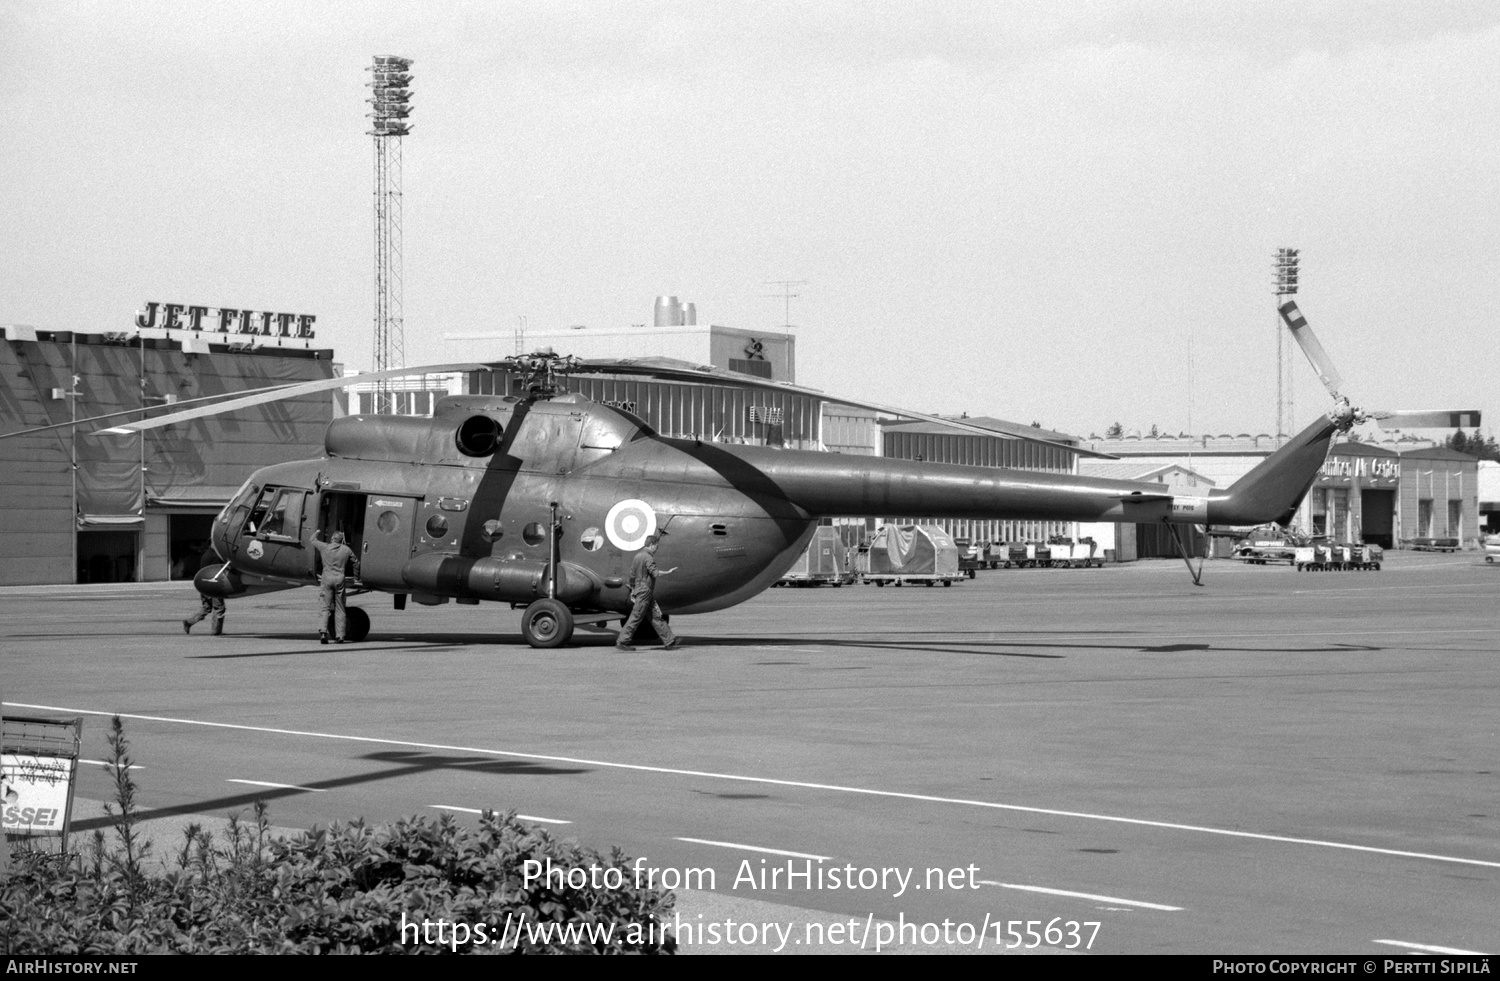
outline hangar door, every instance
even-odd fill
[[[1389,549],[1394,547],[1395,490],[1376,490],[1366,489],[1361,491],[1361,536],[1364,543],[1377,545]]]

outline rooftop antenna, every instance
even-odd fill
[[[792,292],[792,287],[804,285],[809,281],[803,280],[779,280],[777,281],[767,281],[767,285],[776,285],[782,288],[782,292],[775,294],[766,294],[766,296],[783,298],[785,303],[785,329],[790,332],[792,325],[790,321],[790,300],[801,295]]]

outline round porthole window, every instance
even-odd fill
[[[538,545],[545,541],[547,537],[547,533],[545,525],[540,522],[533,522],[526,525],[522,531],[523,539],[528,545]]]
[[[395,532],[399,526],[399,515],[392,511],[383,511],[377,519],[377,526],[381,532],[388,534]]]
[[[590,527],[584,531],[580,539],[583,547],[586,551],[596,551],[602,548],[604,544],[604,537],[598,527]]]
[[[425,527],[428,536],[436,541],[445,538],[448,533],[448,522],[445,516],[438,514],[433,514],[427,521]]]

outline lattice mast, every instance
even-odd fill
[[[374,139],[375,289],[373,370],[377,372],[405,367],[402,295],[402,138],[410,131],[411,59],[397,56],[375,56],[368,70],[372,73],[370,106],[373,123],[369,133]],[[373,410],[378,414],[392,414],[395,410],[390,380],[381,380],[372,394]]]
[[[1291,337],[1282,324],[1279,308],[1285,297],[1297,294],[1298,290],[1300,255],[1300,249],[1283,248],[1278,250],[1274,265],[1276,302],[1278,309],[1276,321],[1277,353],[1277,369],[1276,442],[1278,447],[1294,422],[1294,401],[1292,381],[1292,369],[1294,362],[1291,349]]]

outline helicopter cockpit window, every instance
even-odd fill
[[[264,528],[267,516],[280,490],[279,488],[268,487],[261,494],[252,509],[249,517],[244,526],[243,533],[247,535],[256,535],[261,534]]]
[[[270,501],[258,524],[258,533],[263,537],[273,537],[295,539],[299,539],[303,506],[307,491],[293,489],[268,489],[262,500],[270,496]]]

